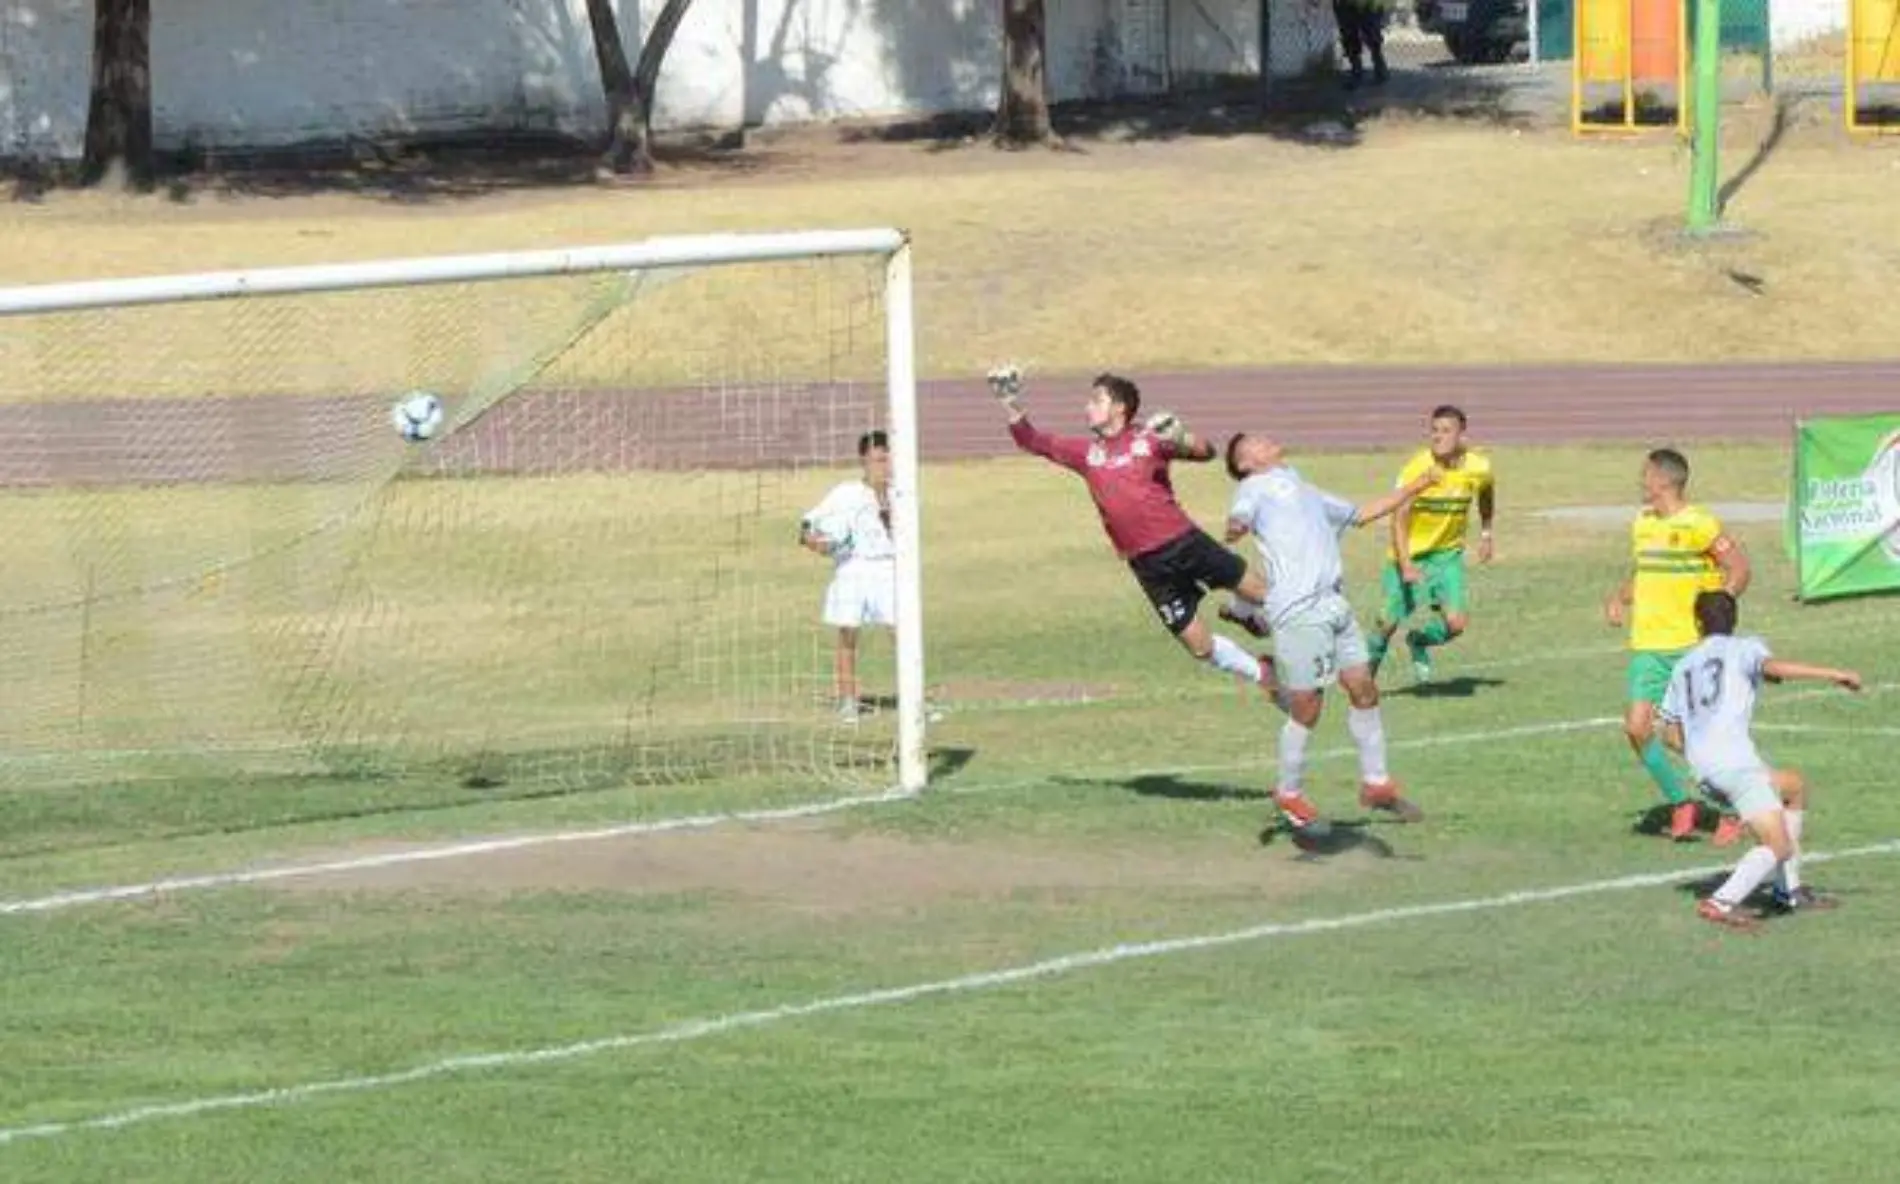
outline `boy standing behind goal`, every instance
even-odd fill
[[[838,483],[800,522],[799,544],[834,561],[834,572],[823,601],[822,622],[836,630],[833,685],[840,721],[854,724],[859,717],[860,701],[857,674],[857,646],[860,629],[868,625],[895,627],[896,574],[895,551],[891,535],[889,492],[890,464],[889,439],[883,430],[864,432],[857,445],[863,476]]]

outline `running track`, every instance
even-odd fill
[[[821,464],[849,457],[858,432],[881,421],[882,392],[793,385],[766,389],[527,391],[430,447],[407,454],[385,419],[390,395],[164,400],[101,399],[0,405],[0,485],[18,487],[78,484],[365,478],[402,463],[435,475],[760,467]],[[1320,367],[1139,375],[1147,409],[1174,409],[1204,436],[1216,439],[1241,428],[1268,431],[1297,448],[1383,448],[1416,442],[1432,405],[1453,401],[1468,411],[1474,437],[1486,443],[1642,443],[1785,440],[1796,418],[1829,414],[1900,411],[1900,362],[1839,364],[1409,368]],[[924,382],[920,389],[921,446],[925,461],[1008,455],[1014,449],[981,380]],[[1078,429],[1087,376],[1032,378],[1028,398],[1040,421],[1054,429]]]

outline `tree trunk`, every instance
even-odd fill
[[[613,172],[621,174],[650,172],[654,165],[651,147],[651,121],[654,95],[663,61],[692,0],[666,0],[643,42],[637,64],[630,69],[618,29],[612,0],[588,0],[588,13],[607,106],[608,130],[604,162]]]
[[[1044,0],[1003,0],[1003,76],[995,134],[1000,143],[1019,145],[1048,143],[1054,139],[1046,95],[1045,70],[1046,21]]]
[[[153,176],[153,128],[150,68],[150,0],[95,0],[91,85],[81,173],[82,182],[91,186],[112,175],[139,189],[150,186]]]

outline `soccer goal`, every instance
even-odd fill
[[[880,230],[674,237],[619,245],[59,284],[0,290],[0,785],[290,775],[425,779],[528,790],[749,775],[922,788],[925,780],[917,428],[909,245],[902,231]],[[850,721],[832,696],[834,633],[819,618],[832,563],[798,544],[801,515],[858,468],[860,438],[880,428],[890,437],[889,533],[895,548],[895,628],[863,631],[860,675],[868,709]],[[437,394],[446,413],[433,437],[407,440],[391,418],[395,403],[416,391]]]

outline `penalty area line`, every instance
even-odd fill
[[[611,840],[708,829],[735,824],[773,823],[820,817],[864,807],[918,799],[919,795],[900,788],[846,796],[791,806],[672,817],[573,830],[536,832],[494,838],[418,846],[386,853],[299,864],[162,878],[148,882],[63,891],[35,897],[0,900],[0,917],[53,912],[69,908],[371,870],[426,862],[483,856],[550,845]],[[1587,731],[1621,724],[1620,716],[1600,716],[1474,731],[1389,740],[1389,751],[1413,751]],[[1006,791],[1050,783],[1051,777],[1043,775],[923,791],[963,795]],[[1127,775],[1177,775],[1222,772],[1256,767],[1258,760],[1237,761],[1130,770]],[[1357,752],[1353,747],[1339,747],[1311,753],[1312,762],[1342,759]],[[1831,693],[1833,688],[1810,688],[1779,697],[1784,701],[1808,699]],[[1880,682],[1864,688],[1872,696],[1898,688],[1900,684]]]
[[[0,900],[0,917],[54,912],[78,907],[332,875],[340,875],[427,862],[480,857],[550,845],[603,841],[709,829],[736,824],[774,823],[820,817],[865,807],[916,799],[919,795],[898,788],[887,791],[840,797],[788,807],[673,817],[574,830],[537,832],[488,839],[463,841],[332,860],[163,878],[146,882],[63,891],[35,897]],[[1391,741],[1388,749],[1409,750],[1591,730],[1620,722],[1616,717],[1597,717],[1475,732],[1453,733]],[[1050,782],[1050,776],[1037,776],[951,787],[938,791],[960,796],[1020,789]],[[1255,767],[1256,761],[1232,761],[1223,763],[1134,770],[1134,775],[1200,774]],[[1315,763],[1353,755],[1355,748],[1342,747],[1315,752],[1309,759]]]
[[[562,1045],[452,1056],[396,1072],[329,1079],[254,1091],[144,1105],[84,1118],[0,1128],[0,1145],[129,1127],[156,1121],[295,1104],[330,1096],[366,1093],[457,1075],[564,1062],[629,1050],[670,1045],[834,1013],[841,1013],[1009,987],[1122,963],[1261,942],[1530,905],[1670,885],[1722,873],[1728,865],[1707,865],[1464,899],[1389,908],[1295,922],[1271,922],[1223,932],[1113,945],[1007,968],[889,988],[875,989],[686,1021],[659,1028]],[[1900,853],[1900,840],[1804,856],[1805,863],[1814,864]]]

